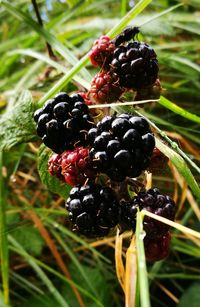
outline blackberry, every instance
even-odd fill
[[[93,120],[89,114],[89,110],[87,105],[86,105],[82,96],[78,94],[74,94],[70,96],[64,92],[61,92],[52,99],[48,100],[42,108],[38,110],[34,113],[34,119],[37,124],[37,133],[42,139],[45,145],[53,150],[54,152],[59,154],[68,149],[72,149],[76,146],[79,146],[87,144],[87,132],[93,125]]]
[[[153,188],[155,189],[150,189],[146,191],[142,191],[129,202],[121,204],[121,221],[122,225],[126,224],[128,228],[135,230],[137,209],[141,210],[144,209],[157,215],[174,221],[175,215],[176,210],[174,201],[168,196],[161,194],[157,188]],[[160,238],[162,236],[169,230],[169,226],[156,220],[149,217],[145,216],[144,221],[144,229],[146,233],[146,237],[152,239]]]
[[[66,202],[66,207],[69,212],[69,217],[73,225],[73,229],[84,235],[88,237],[101,237],[107,235],[111,229],[117,225],[119,220],[119,204],[117,200],[116,196],[114,192],[111,188],[98,185],[89,183],[91,184],[83,186],[79,185],[73,188],[72,189]]]
[[[154,239],[153,239],[146,237],[144,239],[144,245],[146,260],[150,262],[153,262],[161,260],[165,258],[169,255],[170,248],[170,244],[171,238],[170,232],[168,232],[158,238]]]
[[[90,155],[98,171],[106,174],[114,181],[123,181],[127,176],[132,177],[138,177],[143,170],[147,168],[155,143],[154,137],[150,130],[148,123],[143,117],[133,116],[126,114],[122,114],[118,116],[106,116],[98,123],[96,128],[92,128],[88,133],[88,141],[92,147],[90,150]]]
[[[93,167],[92,162],[89,157],[89,148],[79,147],[73,150],[69,150],[62,153],[62,160],[61,164],[62,174],[64,178],[65,181],[72,186],[80,184],[84,184],[87,179],[87,178],[94,179],[96,174],[95,170]]]
[[[112,61],[110,65],[111,71],[116,77],[119,81],[119,85],[128,89],[138,90],[152,85],[154,84],[158,76],[158,69],[159,71],[158,65],[157,56],[155,52],[147,43],[134,41],[129,43],[126,45],[121,45],[116,48],[114,52]]]
[[[98,67],[98,66],[104,69],[104,70],[109,69],[109,65],[112,59],[112,56],[115,49],[115,44],[110,39],[108,36],[102,36],[97,40],[96,40],[92,48],[89,53],[89,57],[91,62],[93,66]]]
[[[117,101],[124,91],[124,89],[119,85],[118,80],[115,76],[112,75],[108,72],[104,72],[104,71],[99,73],[92,79],[91,83],[91,87],[89,91],[89,97],[91,101],[98,104],[99,103],[111,103]]]

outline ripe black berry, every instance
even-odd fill
[[[132,177],[136,177],[140,175],[142,171],[147,168],[155,143],[153,134],[151,134],[148,123],[143,117],[132,116],[125,113],[118,116],[106,116],[97,124],[97,128],[92,128],[88,133],[89,142],[92,147],[90,150],[90,155],[99,172],[104,172],[114,181],[123,181],[127,176]]]
[[[161,194],[157,188],[153,188],[155,189],[150,189],[146,191],[139,192],[137,196],[134,197],[131,201],[126,203],[124,201],[121,205],[121,223],[126,225],[134,230],[135,230],[136,221],[137,207],[140,210],[144,209],[157,215],[174,221],[175,215],[176,210],[174,201],[168,196]],[[146,216],[144,219],[144,229],[146,233],[146,237],[152,239],[159,238],[165,234],[169,229],[169,225],[159,222],[154,219],[150,218]]]
[[[107,235],[111,229],[117,225],[119,220],[119,204],[117,200],[116,196],[113,190],[108,187],[103,187],[99,185],[89,184],[85,186],[77,186],[72,189],[66,202],[66,207],[69,212],[69,216],[71,221],[73,225],[73,229],[84,235],[88,237],[99,237]]]
[[[93,125],[93,121],[89,114],[88,106],[84,103],[84,99],[78,94],[74,94],[70,96],[66,92],[62,92],[58,94],[53,98],[49,100],[45,103],[44,107],[38,110],[34,114],[34,119],[37,123],[37,133],[42,139],[45,145],[50,148],[55,152],[59,154],[68,149],[72,149],[76,146],[85,145],[87,144],[87,132]]]
[[[124,37],[122,37],[117,44],[118,46],[115,50],[113,55],[113,59],[110,65],[111,69],[111,73],[114,74],[119,81],[119,85],[126,88],[136,90],[147,87],[154,84],[158,76],[158,63],[156,54],[154,50],[147,44],[143,42],[136,42],[138,41],[131,42],[126,45],[119,45],[125,41]],[[131,39],[131,30],[129,35],[127,31],[127,40]]]

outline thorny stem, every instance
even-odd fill
[[[37,1],[35,0],[31,0],[32,2],[32,4],[34,8],[35,12],[39,25],[41,25],[41,27],[43,27],[43,23],[39,10],[37,3]],[[51,59],[55,59],[57,57],[54,54],[50,44],[47,42],[46,41],[46,45],[49,56]]]

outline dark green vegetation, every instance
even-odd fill
[[[157,146],[170,160],[169,165],[157,162],[152,170],[153,176],[153,185],[174,198],[178,206],[176,219],[178,223],[195,230],[199,231],[200,212],[198,206],[200,191],[197,183],[200,177],[200,171],[198,164],[200,157],[198,150],[199,145],[200,103],[199,95],[200,87],[199,45],[200,5],[198,0],[186,1],[149,0],[137,1],[138,5],[132,10],[127,1],[98,0],[38,1],[39,9],[45,25],[45,29],[38,25],[31,1],[26,0],[0,1],[0,106],[1,115],[0,122],[0,220],[1,278],[0,306],[31,306],[35,307],[68,306],[124,306],[124,295],[116,278],[114,256],[114,237],[103,241],[86,241],[70,231],[63,199],[68,196],[70,187],[59,182],[47,173],[47,162],[51,152],[42,145],[39,149],[40,142],[36,135],[33,114],[34,110],[42,106],[44,102],[62,89],[70,93],[78,89],[88,88],[92,77],[97,71],[90,65],[86,54],[92,45],[93,41],[103,33],[108,33],[113,37],[129,24],[141,26],[140,40],[144,40],[154,48],[158,56],[160,68],[159,75],[163,89],[163,96],[158,103],[150,103],[135,111],[149,118],[151,126],[157,134]],[[198,306],[199,298],[200,282],[198,262],[200,257],[199,240],[193,236],[188,236],[174,228],[172,232],[171,254],[165,261],[147,265],[150,289],[148,293],[144,267],[140,266],[137,294],[141,291],[142,301],[136,306],[149,306],[149,296],[152,306]],[[138,255],[143,260],[142,244],[139,239],[140,228],[138,223],[137,232]],[[131,106],[119,109],[135,113]],[[125,252],[131,240],[124,240],[124,252]],[[46,40],[51,47],[49,56],[46,49]],[[164,140],[165,145],[159,140],[159,136]],[[130,15],[122,19],[129,10]]]

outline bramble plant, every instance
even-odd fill
[[[195,304],[198,300],[190,292],[198,293],[199,283],[190,285],[190,280],[198,279],[196,261],[199,256],[199,235],[197,222],[200,218],[197,202],[200,198],[200,189],[197,182],[200,172],[197,162],[200,158],[196,146],[199,142],[199,132],[197,126],[200,122],[198,114],[199,104],[193,102],[199,95],[199,67],[196,52],[199,20],[195,19],[190,12],[195,6],[188,9],[180,4],[161,10],[158,4],[154,4],[145,12],[150,0],[140,0],[126,11],[130,4],[123,0],[116,3],[110,1],[67,1],[67,5],[60,1],[38,2],[34,0],[24,2],[23,9],[17,3],[1,0],[0,4],[2,21],[7,15],[9,27],[14,15],[15,21],[7,34],[6,25],[2,25],[2,39],[8,38],[0,47],[0,53],[10,47],[14,49],[2,56],[0,74],[5,77],[0,83],[3,90],[0,99],[1,116],[0,147],[0,246],[1,274],[0,305],[5,306],[70,306],[121,306],[125,303],[127,307],[171,306],[186,307],[191,296]],[[185,31],[193,32],[193,40],[189,41]],[[112,17],[119,17],[115,7],[121,8],[121,20]],[[48,56],[43,53],[44,41],[39,38],[45,39]],[[105,8],[105,16],[97,17],[102,8]],[[177,8],[183,13],[183,19],[175,13]],[[24,25],[33,30],[30,34],[23,29]],[[183,290],[187,281],[189,289],[185,294]],[[47,20],[44,27],[41,15]],[[36,59],[28,61],[27,56]],[[17,85],[10,91],[18,79]],[[187,47],[190,53],[186,54]]]

